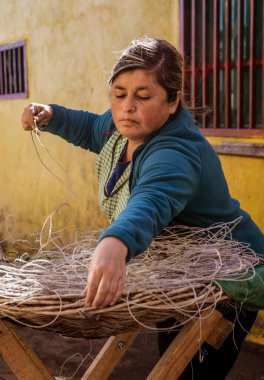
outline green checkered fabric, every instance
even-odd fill
[[[124,209],[126,207],[127,201],[130,195],[129,186],[130,164],[126,169],[121,177],[116,184],[109,197],[107,195],[106,186],[116,166],[122,151],[127,141],[127,138],[123,137],[117,130],[104,146],[97,160],[97,166],[96,166],[99,185],[99,201],[102,209],[107,216],[110,223],[113,222]]]

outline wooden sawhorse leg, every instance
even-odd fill
[[[54,380],[56,379],[52,376],[36,354],[18,334],[12,324],[0,319],[0,354],[19,380]],[[139,330],[138,330],[127,333],[125,333],[110,337],[84,375],[81,380],[92,379],[98,380],[107,378],[126,352],[138,334]]]
[[[222,344],[233,328],[233,324],[225,319],[220,312],[214,310],[210,316],[204,319],[189,322],[184,326],[161,358],[155,366],[147,378],[147,380],[176,380],[184,370],[198,350],[204,341],[206,341],[215,348],[220,348]],[[139,331],[122,334],[109,338],[105,345],[81,379],[82,380],[106,380],[114,368],[137,336]]]
[[[139,333],[139,329],[134,331],[113,336],[109,338],[93,362],[85,373],[80,380],[103,380],[108,378],[112,371],[115,367],[120,361],[125,353],[129,348]]]
[[[15,328],[9,323],[0,319],[0,354],[19,380],[52,380],[56,379],[53,377],[42,363],[38,356],[34,353],[32,349],[26,344],[15,330]]]
[[[198,350],[204,341],[206,341],[215,348],[219,348],[232,330],[233,326],[231,322],[227,321],[218,311],[214,310],[210,316],[206,318],[188,322],[181,330],[162,357],[155,366],[147,378],[147,380],[176,380],[184,370]],[[26,343],[22,339],[11,324],[0,319],[0,353],[5,361],[13,371],[19,380],[56,380],[44,366],[38,357]],[[91,365],[80,380],[106,380],[125,353],[129,348],[140,331],[138,330],[117,335],[109,338]]]
[[[195,322],[191,321],[185,324],[161,358],[151,372],[147,378],[147,380],[175,380],[179,377],[190,362],[202,344],[206,341],[215,348],[220,348],[222,344],[233,328],[233,324],[225,319],[221,313],[215,310],[208,318],[197,320]]]

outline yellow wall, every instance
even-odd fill
[[[249,212],[254,220],[264,232],[264,158],[248,157],[224,155],[220,155],[220,157],[223,167],[229,186],[230,192],[234,198],[239,199],[242,208]],[[255,324],[247,338],[250,341],[261,344],[264,344],[264,311],[260,312],[257,320]],[[213,145],[221,145],[222,142],[226,141],[248,143],[264,144],[264,138],[239,139],[237,138],[207,138]]]
[[[264,232],[264,158],[224,155],[219,154],[228,183],[231,195],[239,200],[242,208],[249,212],[254,220]],[[264,138],[225,138],[216,137],[207,139],[214,145],[219,145],[223,142],[229,141],[234,142],[247,143],[264,144]]]
[[[75,226],[91,226],[104,225],[105,220],[98,210],[96,184],[94,173],[95,162],[93,155],[74,147],[54,137],[42,134],[40,139],[65,169],[67,176],[50,157],[37,141],[37,148],[44,162],[61,180],[66,186],[61,185],[40,162],[33,146],[30,134],[23,131],[20,126],[20,117],[24,106],[30,102],[56,103],[78,109],[87,109],[100,113],[108,107],[108,94],[107,79],[116,55],[113,51],[117,52],[128,44],[131,39],[144,35],[156,36],[167,39],[174,44],[178,44],[179,30],[177,22],[178,1],[141,0],[0,0],[0,44],[10,43],[23,39],[27,41],[27,51],[29,98],[20,100],[0,100],[0,122],[1,132],[0,147],[2,158],[0,174],[0,212],[2,235],[6,238],[9,230],[11,240],[40,227],[47,216],[60,204],[66,201],[70,203],[72,208],[65,208],[55,219],[58,223],[57,228],[65,224]],[[70,182],[73,191],[88,206],[89,211],[66,190]]]

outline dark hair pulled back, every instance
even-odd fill
[[[169,102],[175,100],[177,96],[177,92],[182,90],[182,80],[183,60],[181,55],[174,46],[165,40],[146,37],[131,41],[130,45],[125,49],[121,53],[116,64],[113,69],[109,80],[109,84],[112,84],[115,78],[122,72],[139,68],[142,68],[152,72],[156,80],[167,92]]]

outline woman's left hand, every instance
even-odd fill
[[[89,270],[87,284],[85,290],[85,307],[102,308],[115,304],[120,297],[124,288],[126,269],[126,258],[128,251],[127,246],[119,239],[112,237],[105,237],[98,245],[94,251]]]

